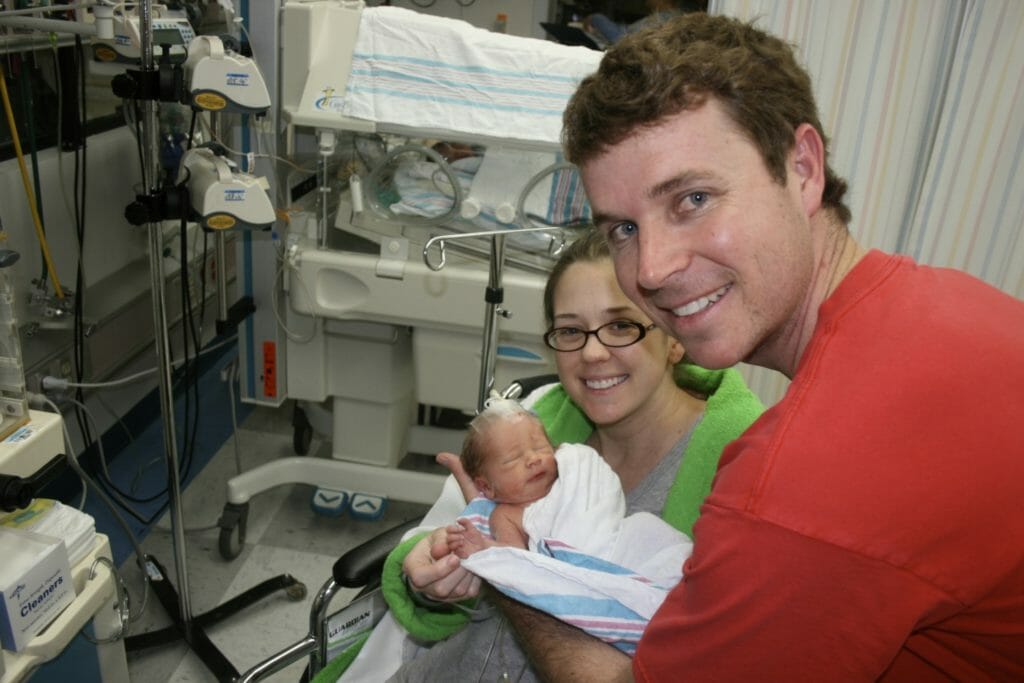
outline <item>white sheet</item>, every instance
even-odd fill
[[[603,53],[581,47],[570,47],[543,40],[506,35],[480,29],[460,20],[435,17],[396,7],[376,7],[363,10],[346,93],[340,112],[348,116],[425,129],[442,129],[470,134],[559,144],[562,112],[580,79],[596,70]]]

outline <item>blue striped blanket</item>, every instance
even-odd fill
[[[524,514],[524,525],[530,537],[529,550],[501,546],[480,551],[463,561],[462,565],[508,596],[550,614],[601,639],[632,655],[649,620],[681,576],[682,565],[693,546],[688,538],[656,516],[644,512],[625,516],[625,504],[618,478],[594,451],[585,446],[566,444],[558,449],[559,478],[547,497],[530,505]],[[470,503],[462,514],[489,536],[489,517],[496,504],[479,497]]]

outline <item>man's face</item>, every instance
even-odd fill
[[[681,341],[692,360],[708,368],[728,367],[743,360],[778,368],[791,361],[792,341],[805,315],[815,260],[808,213],[816,207],[804,187],[806,168],[795,151],[787,161],[788,182],[784,187],[771,177],[755,146],[737,128],[713,98],[701,107],[668,117],[655,127],[642,129],[585,165],[580,172],[599,228],[609,237],[617,277],[624,292],[660,326]]]

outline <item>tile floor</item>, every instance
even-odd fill
[[[423,515],[427,506],[391,500],[382,519],[370,522],[344,517],[331,518],[315,514],[309,506],[314,488],[299,484],[279,487],[251,498],[247,535],[242,553],[232,561],[223,560],[218,549],[218,529],[187,533],[186,558],[192,614],[200,614],[269,577],[288,572],[307,585],[307,596],[302,602],[291,602],[282,592],[269,597],[208,630],[210,638],[241,672],[295,641],[307,632],[310,601],[326,579],[336,558],[345,550],[402,521]],[[293,455],[290,404],[277,409],[255,407],[239,426],[237,434],[244,470],[281,457]],[[234,443],[229,439],[184,491],[182,507],[186,528],[214,525],[225,502],[225,482],[236,473]],[[179,643],[128,654],[130,681],[149,683],[210,682],[217,680],[188,648]],[[175,564],[169,530],[167,514],[141,543],[144,552],[154,555],[173,577]],[[152,593],[143,616],[131,627],[132,634],[163,627],[170,622]],[[134,594],[141,583],[133,555],[122,564],[123,577]],[[265,680],[297,682],[305,665],[297,663]],[[315,436],[309,457],[330,457],[330,444],[325,439]],[[334,605],[344,605],[347,595],[338,596]]]

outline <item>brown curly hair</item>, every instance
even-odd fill
[[[819,120],[810,77],[797,61],[792,45],[737,19],[690,12],[653,27],[626,36],[606,52],[597,71],[583,80],[564,111],[562,140],[566,158],[580,167],[630,136],[639,127],[651,127],[684,110],[696,108],[712,97],[721,103],[732,120],[758,148],[771,176],[782,185],[786,182],[786,156],[795,143],[794,130],[804,122],[815,128],[826,145],[826,181],[822,200],[845,225],[851,220],[850,210],[842,200],[848,185],[827,164],[827,140]]]

